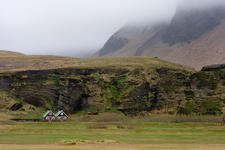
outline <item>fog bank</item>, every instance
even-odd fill
[[[224,3],[219,0],[215,2],[215,0],[182,0],[182,4],[180,0],[109,0],[0,0],[0,49],[16,51],[28,54],[46,54],[79,57],[87,56],[101,48],[108,38],[121,27],[129,23],[151,23],[163,21],[169,21],[175,13],[177,6],[182,5],[186,7],[207,7]]]

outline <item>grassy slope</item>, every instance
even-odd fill
[[[16,71],[33,70],[43,70],[47,69],[66,68],[101,68],[124,68],[132,70],[132,69],[141,68],[153,69],[162,67],[166,67],[181,70],[183,70],[194,71],[190,68],[186,67],[161,60],[156,58],[142,57],[132,57],[116,58],[112,58],[90,59],[79,59],[66,57],[52,56],[30,56],[12,52],[0,51],[0,72],[12,72]],[[7,105],[5,101],[5,96],[1,96],[1,92],[0,95],[0,102],[2,102],[2,104]],[[0,108],[1,110],[1,106],[0,104]]]
[[[0,58],[5,57],[13,57],[26,56],[24,54],[16,52],[6,51],[0,50]]]
[[[51,69],[62,68],[67,68],[74,67],[79,68],[83,68],[110,67],[124,67],[128,68],[133,67],[149,67],[147,68],[156,67],[168,67],[178,69],[183,69],[192,70],[190,68],[160,60],[155,58],[143,57],[132,57],[116,58],[112,58],[90,59],[80,59],[67,57],[51,56],[35,56],[29,55],[31,56],[8,52],[0,51],[0,72],[16,71],[33,70]]]

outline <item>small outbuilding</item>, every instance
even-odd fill
[[[58,111],[55,116],[58,122],[59,121],[65,121],[69,118],[68,117],[64,111],[62,110],[60,111]]]
[[[42,117],[44,121],[49,121],[49,122],[53,121],[57,121],[56,120],[55,114],[51,111],[50,110],[46,112]]]

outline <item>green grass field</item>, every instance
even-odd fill
[[[53,56],[21,55],[12,55],[8,54],[8,55],[0,55],[0,63],[1,67],[0,69],[0,73],[5,72],[25,71],[26,70],[44,70],[48,69],[67,68],[106,68],[110,67],[117,68],[123,68],[132,69],[140,67],[146,68],[153,69],[160,67],[166,67],[181,70],[186,70],[194,73],[194,69],[184,66],[172,63],[162,60],[156,58],[144,57],[134,57],[112,58],[104,58],[86,59],[82,59],[66,57]],[[0,53],[1,54],[1,50]]]
[[[147,149],[149,148],[162,150],[163,149],[193,149],[204,150],[208,148],[213,150],[216,149],[220,150],[225,149],[225,127],[220,124],[210,123],[160,123],[138,122],[132,122],[126,123],[124,122],[108,123],[80,122],[49,123],[43,122],[32,123],[18,122],[11,124],[0,125],[0,149],[27,149],[66,149],[115,149],[128,148],[133,150],[140,149]]]

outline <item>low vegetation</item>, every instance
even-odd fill
[[[78,59],[62,57],[48,56],[31,56],[21,55],[8,60],[8,64],[16,60],[16,64],[23,64],[22,70],[27,71],[11,72],[5,72],[0,74],[0,89],[15,100],[15,110],[32,110],[41,109],[46,110],[50,109],[54,111],[61,109],[70,114],[82,111],[89,113],[96,114],[106,112],[122,112],[123,114],[132,116],[139,115],[143,116],[151,114],[164,114],[197,115],[222,115],[223,111],[225,99],[224,69],[222,68],[212,71],[203,71],[197,72],[189,68],[164,61],[156,58],[140,57],[113,58],[91,59]],[[39,68],[32,65],[35,59],[41,64]],[[40,63],[47,61],[53,69],[45,68],[47,66]],[[69,66],[56,67],[60,64],[66,64]],[[9,58],[4,56],[0,61]],[[17,68],[21,68],[13,64],[11,65]],[[10,71],[16,71],[11,68]],[[18,58],[23,56],[24,59]]]
[[[0,55],[0,72],[7,72],[33,70],[44,70],[48,69],[69,68],[94,68],[115,67],[124,68],[143,67],[153,68],[158,67],[171,67],[177,69],[183,69],[184,70],[184,66],[178,65],[157,59],[158,58],[140,57],[136,57],[114,58],[109,58],[87,59],[82,59],[66,57],[52,56],[40,56],[24,55],[20,54],[12,55],[11,53],[7,54],[5,51],[6,54]],[[193,71],[195,71],[189,67],[185,67],[185,70],[186,69]]]
[[[222,150],[225,146],[225,127],[214,123],[160,123],[138,122],[131,122],[127,123],[123,122],[118,122],[104,123],[104,129],[102,124],[91,122],[75,122],[53,123],[40,123],[42,122],[34,123],[19,122],[13,125],[0,125],[0,149],[9,150],[15,149],[19,150],[26,149],[54,149],[58,150],[82,149],[86,150],[93,149],[105,149],[107,150],[112,147],[116,150],[120,150],[121,147],[128,148],[132,150],[143,150],[153,147],[158,150],[168,149],[169,150],[178,150],[182,148],[182,150],[188,149],[189,150],[203,149],[207,147],[208,150]]]

